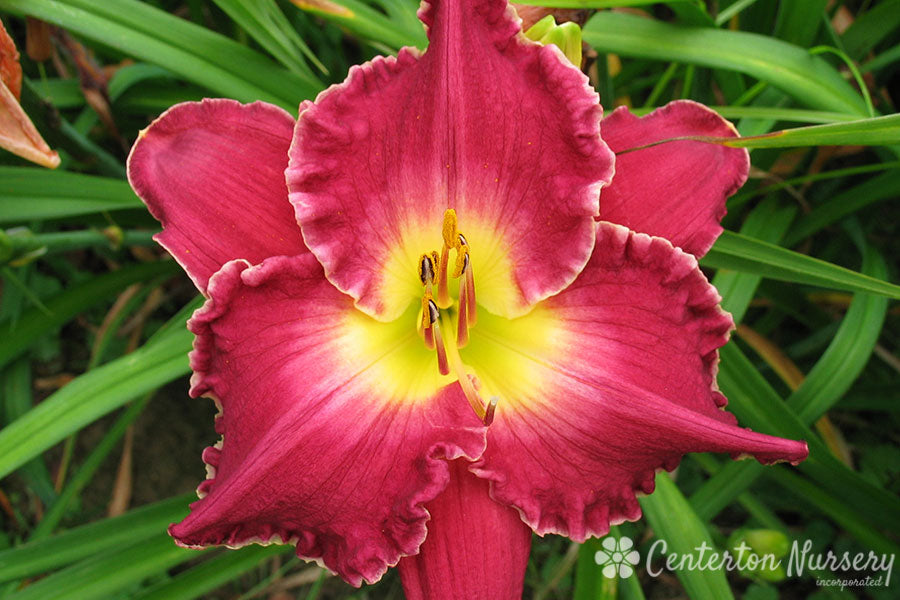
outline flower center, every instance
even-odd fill
[[[477,390],[477,381],[467,373],[458,351],[469,342],[469,329],[477,324],[477,307],[475,293],[474,277],[469,245],[465,237],[458,229],[457,216],[454,209],[447,209],[444,214],[442,231],[443,245],[441,252],[433,251],[422,254],[418,266],[419,279],[424,287],[418,330],[427,348],[437,352],[439,370],[442,375],[455,374],[465,395],[476,414],[487,426],[492,422],[498,398],[494,397],[485,404]],[[449,282],[451,278],[459,280],[458,295],[455,303],[451,296]],[[450,269],[450,256],[452,250],[455,254],[454,266]],[[442,329],[451,334],[444,336]],[[435,284],[437,288],[437,298],[435,298]]]

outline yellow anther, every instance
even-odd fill
[[[457,247],[459,243],[458,239],[457,220],[457,216],[455,211],[453,208],[445,210],[442,231],[442,235],[444,242],[445,248],[453,248]]]

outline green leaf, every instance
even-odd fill
[[[797,467],[833,496],[833,501],[845,507],[845,511],[857,515],[872,527],[884,528],[900,532],[900,500],[867,480],[836,459],[825,445],[797,416],[784,402],[741,351],[735,343],[731,342],[720,349],[720,365],[718,383],[728,399],[730,410],[736,414],[740,423],[754,430],[793,439],[804,439],[809,446],[810,456]]]
[[[158,262],[138,264],[95,277],[64,291],[44,303],[50,314],[36,306],[23,314],[17,321],[6,324],[0,324],[0,329],[6,341],[0,348],[0,367],[23,352],[47,333],[58,327],[89,307],[106,300],[113,294],[134,283],[151,279],[167,273],[175,273],[178,267],[171,261],[158,261]]]
[[[3,397],[0,403],[0,414],[5,414],[5,422],[11,422],[32,408],[34,400],[32,390],[30,361],[24,359],[15,362],[7,367],[0,375],[2,386]],[[19,472],[31,490],[35,492],[45,505],[53,503],[58,497],[43,457],[37,457],[22,466]],[[3,560],[0,556],[0,565],[3,565]],[[4,420],[0,419],[0,424],[5,424]]]
[[[865,56],[872,48],[888,36],[895,32],[900,25],[900,0],[884,0],[866,11],[856,15],[853,21],[842,36],[842,41],[847,52],[852,58],[858,60]]]
[[[77,79],[69,79],[50,78],[34,83],[34,91],[43,99],[51,103],[58,109],[65,109],[83,107],[85,104],[85,99]]]
[[[274,57],[291,71],[310,77],[315,77],[307,64],[299,58],[301,54],[323,72],[327,72],[324,66],[312,52],[290,23],[274,0],[213,0],[225,12]]]
[[[116,420],[91,451],[68,481],[56,500],[47,509],[43,518],[32,531],[29,540],[34,541],[45,538],[53,532],[65,516],[71,503],[91,481],[105,460],[125,434],[127,430],[142,413],[149,400],[149,395],[145,395],[142,399],[133,402]]]
[[[0,474],[1,478],[74,432],[127,402],[143,395],[189,372],[188,354],[192,346],[193,335],[186,329],[182,319],[181,324],[153,343],[148,343],[136,351],[80,376],[53,394],[22,417],[0,431]]]
[[[692,4],[699,7],[703,6],[702,0],[517,0],[517,4],[559,8],[579,8],[586,9],[590,8],[597,9],[607,8],[644,6],[656,4]]]
[[[0,167],[0,224],[20,223],[36,219],[64,218],[99,212],[138,208],[144,208],[142,203],[124,180],[28,167]]]
[[[162,532],[154,536],[119,548],[114,551],[96,555],[42,579],[17,592],[7,596],[8,600],[70,600],[76,598],[80,600],[108,600],[113,593],[139,583],[148,577],[161,573],[175,565],[198,557],[202,551],[190,550],[178,547],[166,533]]]
[[[323,88],[321,82],[287,71],[260,54],[225,37],[147,4],[133,0],[106,0],[99,2],[92,0],[0,0],[0,10],[33,16],[102,43],[147,62],[160,65],[219,94],[246,102],[261,100],[277,104],[294,113],[300,101],[313,96]]]
[[[198,597],[257,567],[261,562],[271,557],[292,552],[294,546],[273,544],[269,546],[252,545],[235,550],[226,551],[211,559],[145,591],[132,596],[132,600],[190,600]]]
[[[605,577],[602,572],[602,566],[597,564],[595,557],[596,552],[603,550],[601,540],[596,538],[590,538],[579,547],[575,571],[575,584],[571,600],[613,600],[620,598],[635,600],[644,600],[644,595],[637,574],[627,578],[618,577],[610,578]],[[610,526],[609,535],[619,539],[625,535],[622,528],[618,526]]]
[[[889,300],[880,296],[856,293],[832,342],[797,390],[792,393],[786,402],[795,410],[802,421],[809,423],[820,417],[846,393],[868,362],[882,331]],[[863,271],[880,278],[887,276],[887,266],[883,258],[872,248],[868,247],[865,253]]]
[[[848,215],[854,213],[871,204],[884,200],[894,199],[900,195],[900,170],[894,169],[841,192],[814,208],[811,212],[799,219],[785,239],[785,245],[792,246]]]
[[[829,0],[805,0],[801,1],[778,2],[778,15],[775,30],[775,36],[780,38],[787,42],[803,47],[810,46],[815,40],[822,23],[823,18],[827,18],[825,10]]]
[[[887,302],[884,298],[863,294],[856,294],[831,344],[801,385],[790,397],[787,404],[802,415],[802,423],[809,424],[826,408],[838,401],[846,390],[859,376],[866,363],[880,332]],[[727,463],[691,497],[691,502],[700,515],[708,519],[712,518],[752,485],[754,481],[767,472],[767,468],[750,461]],[[736,395],[732,405],[739,407],[768,399],[770,405],[780,411],[786,411],[783,403],[775,400],[775,392],[744,362],[746,358],[736,353],[733,359],[755,373],[746,375],[744,384],[729,384],[729,377],[740,378],[731,368],[731,364],[724,364],[723,387],[729,396]],[[883,259],[868,247],[864,253],[863,272],[870,275],[881,276],[886,272]],[[843,518],[847,520],[854,509],[844,505]],[[733,351],[730,343],[725,350],[726,355]],[[760,385],[755,389],[748,389],[754,381]],[[840,510],[833,505],[829,509],[833,511]],[[815,434],[808,432],[807,440]],[[856,527],[856,531],[863,531],[862,527]],[[793,417],[776,417],[776,420]],[[758,422],[752,426],[760,427]]]
[[[788,229],[797,210],[793,206],[779,207],[777,199],[771,198],[762,202],[750,213],[741,229],[741,235],[771,243],[777,243]],[[723,298],[721,305],[727,311],[731,313],[736,324],[741,322],[762,278],[760,275],[730,271],[726,269],[719,269],[712,282]]]
[[[659,60],[670,62],[674,61],[742,72],[767,82],[794,97],[799,102],[813,108],[868,117],[865,103],[859,94],[826,62],[791,44],[756,34],[699,27],[683,27],[623,13],[603,12],[594,15],[584,27],[584,40],[601,52]]]
[[[329,0],[325,2],[307,2],[303,0],[291,0],[305,11],[330,21],[365,39],[385,45],[385,49],[397,49],[407,45],[423,48],[427,45],[427,38],[421,23],[410,24],[409,21],[393,21],[378,11],[357,0]]]
[[[151,537],[165,530],[170,523],[180,520],[187,514],[187,505],[197,497],[193,494],[187,494],[136,509],[118,517],[106,519],[71,529],[54,536],[25,544],[0,552],[0,582],[34,576],[84,559],[93,555],[102,553],[115,554],[122,547]]]
[[[858,116],[841,113],[790,108],[785,108],[762,106],[709,106],[724,117],[730,119],[738,119],[747,118],[814,123],[827,123],[857,121]]]
[[[660,546],[656,551],[662,553],[661,541],[666,544],[666,552],[672,552],[683,555],[696,552],[696,548],[705,543],[711,549],[715,547],[704,522],[700,519],[667,473],[661,471],[656,478],[656,488],[653,494],[639,499],[645,517],[654,531],[657,542]],[[734,598],[723,570],[697,570],[683,569],[675,573],[685,588],[688,597],[694,600],[719,600]]]
[[[731,147],[762,148],[843,145],[894,145],[900,143],[900,114],[853,121],[810,126],[777,131],[758,136],[733,138],[709,138],[693,137],[689,139],[707,140]]]
[[[879,294],[891,298],[900,299],[900,286],[895,285],[845,268],[730,231],[724,231],[708,254],[701,259],[701,265],[709,267],[751,273],[774,279],[817,286],[832,289]]]

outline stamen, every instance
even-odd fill
[[[448,363],[448,356],[442,338],[441,329],[439,325],[431,328],[433,330],[434,340],[434,344],[437,352],[439,371],[441,375],[448,375],[450,372],[450,367]]]
[[[457,228],[458,222],[455,210],[451,208],[445,211],[442,229],[442,236],[444,241],[444,245],[449,248],[457,246],[459,234]]]
[[[436,276],[435,265],[438,261],[438,254],[433,250],[430,254],[426,253],[422,254],[419,260],[419,277],[426,291],[426,296],[430,298],[433,292],[433,286]]]
[[[419,277],[423,286],[427,286],[434,282],[435,276],[434,265],[430,256],[426,253],[421,255],[419,262]]]
[[[450,289],[447,280],[447,266],[450,261],[450,248],[456,248],[459,244],[458,238],[460,233],[456,230],[457,221],[456,218],[456,211],[449,207],[444,213],[444,224],[441,230],[441,235],[444,239],[444,246],[441,250],[441,269],[438,275],[438,305],[442,308],[448,308],[453,302],[450,298]]]
[[[440,257],[440,270],[438,274],[438,296],[437,300],[438,304],[442,309],[451,306],[452,302],[449,292],[448,281],[448,273],[449,253],[451,248],[456,248],[458,244],[457,217],[454,209],[447,209],[444,214],[442,230],[443,245]]]
[[[452,274],[452,278],[458,278],[462,276],[468,266],[469,258],[467,246],[461,246],[457,248],[457,252],[454,270]]]
[[[449,254],[450,248],[445,244],[442,249],[440,257],[440,265],[438,273],[438,294],[437,303],[443,308],[448,308],[452,303],[449,292],[448,283],[448,270]]]
[[[457,215],[453,209],[447,209],[444,214],[442,233],[443,244],[440,254],[434,251],[420,255],[418,267],[419,278],[425,288],[419,330],[428,349],[436,351],[440,373],[444,375],[455,374],[463,392],[475,413],[487,425],[491,425],[499,398],[493,397],[485,404],[478,391],[478,379],[468,374],[459,353],[459,349],[465,347],[470,342],[469,329],[476,324],[477,316],[474,279],[469,246],[466,237],[458,231]],[[452,331],[450,312],[446,316],[446,321],[442,320],[441,309],[452,307],[453,301],[449,292],[449,277],[460,278],[456,330],[456,340],[449,339],[445,346],[442,334]],[[456,251],[453,272],[449,268],[449,256],[451,249]],[[437,299],[433,297],[433,287],[437,280]]]
[[[425,346],[428,350],[435,350],[435,341],[429,305],[431,301],[431,294],[427,292],[423,297],[422,302],[422,310],[417,329],[419,333],[423,338]]]
[[[460,247],[465,249],[465,260],[463,270],[457,276],[461,276],[465,273],[467,290],[466,296],[468,304],[467,311],[470,329],[477,324],[477,306],[475,298],[474,275],[472,269],[469,252],[469,247],[466,239],[462,233],[458,233],[458,240]],[[460,302],[462,302],[463,295],[461,291],[460,296]]]
[[[477,323],[477,306],[475,294],[474,274],[470,263],[465,270],[465,283],[466,293],[465,295],[467,306],[468,327],[474,327]],[[461,291],[460,297],[462,300],[463,295]]]
[[[423,337],[425,346],[428,350],[435,350],[435,341],[433,328],[429,327],[422,330]]]
[[[434,346],[437,352],[439,371],[442,375],[448,375],[450,372],[447,353],[443,342],[439,320],[440,318],[440,312],[433,300],[429,299],[428,304],[430,323],[426,330],[432,332]]]
[[[466,280],[461,277],[459,287],[459,305],[457,329],[457,348],[463,348],[468,344],[469,338],[468,332],[469,328],[468,318],[467,317],[469,304],[467,300],[467,289]]]

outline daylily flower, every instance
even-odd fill
[[[730,125],[697,103],[677,102],[640,120],[621,108],[602,122],[597,94],[556,48],[527,41],[505,0],[434,0],[419,11],[431,39],[425,54],[410,48],[352,69],[346,81],[301,104],[299,120],[269,104],[211,100],[174,106],[142,133],[129,158],[129,180],[165,229],[158,237],[208,299],[188,323],[195,338],[191,396],[211,396],[221,408],[215,429],[224,438],[202,455],[209,471],[189,516],[169,530],[178,543],[189,547],[275,542],[296,543],[298,556],[318,560],[353,585],[376,581],[397,562],[408,598],[510,598],[519,597],[532,534],[558,533],[579,541],[641,514],[634,494],[652,492],[655,471],[674,468],[686,452],[711,451],[753,455],[762,462],[803,460],[806,445],[738,428],[715,384],[717,353],[733,325],[695,261],[718,236],[725,198],[744,182],[749,163],[746,151],[682,141],[625,154],[614,164],[613,152],[678,135],[735,135]]]

